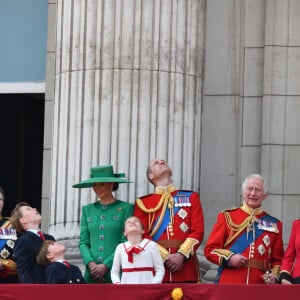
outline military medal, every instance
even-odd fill
[[[259,245],[257,249],[259,253],[261,256],[264,255],[265,251],[266,253],[266,250],[262,244],[260,245]]]
[[[187,207],[191,206],[190,200],[189,197],[183,194],[176,194],[176,196],[174,196],[175,207]]]
[[[257,224],[258,229],[259,229],[271,232],[278,233],[279,233],[279,231],[276,223],[273,223],[267,220],[259,220],[261,219],[257,220],[258,226]]]
[[[183,222],[179,225],[179,226],[181,230],[185,233],[189,230],[189,228],[187,224]]]
[[[12,228],[1,228],[0,231],[0,239],[5,240],[15,240],[17,239],[16,230]]]
[[[267,247],[270,245],[270,237],[267,235],[265,235],[263,239],[263,241]]]
[[[178,213],[179,217],[184,220],[186,218],[188,214],[184,209],[180,209]]]

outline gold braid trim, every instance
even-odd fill
[[[163,194],[159,202],[156,207],[148,209],[144,206],[144,204],[141,199],[137,199],[136,202],[136,203],[140,209],[144,212],[150,214],[148,213],[153,213],[158,211],[160,209],[164,202],[166,197],[166,195],[171,195],[167,193],[166,193],[164,194]]]
[[[242,223],[238,225],[233,222],[229,213],[225,211],[224,214],[223,212],[225,218],[226,224],[230,230],[231,232],[224,246],[226,247],[242,232],[245,228],[249,226],[254,222],[255,218],[256,217],[251,215],[245,219]]]
[[[219,264],[222,265],[222,262],[223,258],[227,260],[229,260],[229,259],[234,253],[232,251],[225,249],[215,249],[210,253],[215,254],[219,256]]]
[[[187,258],[194,255],[194,246],[198,244],[199,242],[199,241],[193,238],[187,238],[181,245],[178,251],[178,252],[182,254]]]
[[[165,198],[162,196],[159,202],[156,207],[148,209],[145,206],[142,200],[141,199],[137,199],[136,202],[137,206],[144,212],[148,214],[149,214],[148,227],[148,231],[149,233],[152,226],[154,220],[154,213],[158,211],[161,207],[163,205],[164,201]],[[153,218],[150,218],[150,214],[153,214],[152,217]]]
[[[280,274],[281,266],[279,265],[275,265],[272,270],[272,273],[278,278]]]
[[[162,222],[165,215],[167,205],[170,198],[172,198],[171,194],[167,193],[166,193],[160,198],[164,198],[164,202],[162,210],[159,218],[158,221],[150,234],[150,237],[154,236],[160,227]]]
[[[168,258],[170,254],[169,251],[159,244],[157,242],[156,244],[160,252],[160,254],[162,258],[163,262],[165,262],[167,258]]]
[[[141,210],[146,213],[149,214],[157,212],[161,207],[163,205],[158,221],[155,227],[150,234],[151,237],[154,236],[160,227],[164,217],[165,216],[166,208],[169,202],[170,216],[171,220],[171,224],[173,224],[174,220],[174,216],[173,207],[174,201],[171,194],[166,192],[162,196],[159,202],[156,206],[156,207],[149,209],[147,209],[141,199],[136,199],[136,203]],[[150,227],[152,226],[152,224],[151,223]],[[150,228],[149,229],[150,232]]]

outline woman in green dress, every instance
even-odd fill
[[[91,174],[90,179],[78,183],[72,186],[78,188],[88,188],[92,187],[98,198],[97,202],[83,206],[82,209],[80,239],[79,248],[86,268],[84,276],[86,283],[111,283],[110,270],[112,266],[115,248],[120,243],[125,241],[123,230],[125,220],[129,217],[133,215],[133,204],[121,201],[114,198],[112,192],[117,190],[119,183],[127,183],[132,182],[122,178],[126,175],[122,173],[114,173],[112,165],[91,168]]]

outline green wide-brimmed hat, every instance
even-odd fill
[[[121,177],[125,177],[125,173],[114,173],[112,165],[105,165],[107,166],[103,166],[93,167],[91,168],[91,172],[90,179],[84,180],[72,186],[75,188],[87,188],[92,187],[94,183],[102,182],[106,182],[127,183],[131,183],[131,181],[124,179]]]

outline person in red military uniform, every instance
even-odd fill
[[[282,261],[280,276],[280,280],[282,284],[300,284],[300,258],[299,260],[300,254],[300,219],[293,221],[291,233],[288,245],[285,252],[284,257]]]
[[[17,234],[16,230],[12,225],[9,219],[2,216],[2,210],[4,205],[5,199],[5,195],[4,190],[0,186],[0,284],[18,283],[17,271],[17,267],[15,262],[13,258],[13,251],[15,243],[17,239]]]
[[[165,161],[156,157],[149,164],[147,171],[147,176],[150,181],[155,187],[155,193],[144,196],[136,200],[135,206],[134,215],[140,219],[145,229],[145,235],[153,240],[157,242],[165,267],[165,274],[163,282],[200,282],[198,259],[195,253],[202,241],[204,233],[204,229],[203,214],[199,196],[196,192],[191,191],[179,190],[173,185],[171,177],[173,172]]]
[[[251,284],[274,283],[279,279],[279,275],[281,263],[283,257],[282,224],[280,221],[264,212],[261,204],[268,194],[264,185],[264,178],[257,174],[252,174],[246,178],[242,186],[242,192],[244,201],[241,207],[223,211],[218,216],[217,221],[212,230],[204,250],[204,254],[209,261],[219,265],[218,275],[216,281],[220,283],[243,284]]]

